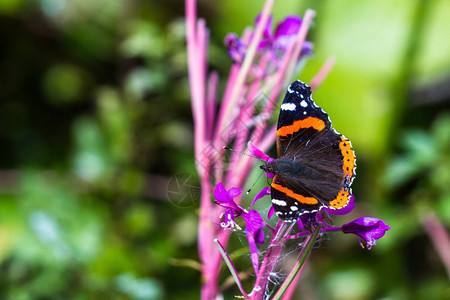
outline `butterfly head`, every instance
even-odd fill
[[[273,173],[271,174],[277,173],[276,162],[276,160],[272,161],[267,161],[265,164],[260,166],[261,169],[268,173]]]

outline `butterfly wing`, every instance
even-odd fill
[[[316,105],[311,97],[310,87],[300,81],[290,84],[282,105],[278,122],[277,139],[278,158],[290,161],[303,171],[296,174],[289,174],[277,173],[272,182],[272,201],[279,217],[285,220],[296,220],[300,214],[315,212],[324,207],[335,209],[343,208],[348,204],[351,194],[350,186],[355,175],[356,159],[350,141],[331,127],[331,122],[326,112]]]
[[[271,191],[272,203],[276,212],[277,216],[286,221],[294,221],[298,219],[299,215],[309,212],[315,212],[321,209],[324,205],[299,182],[292,178],[277,174],[276,174],[273,179],[271,186]]]
[[[284,157],[289,151],[293,150],[297,152],[302,150],[307,144],[316,139],[331,128],[331,122],[327,114],[315,104],[311,97],[311,90],[309,86],[298,80],[290,84],[280,109],[277,130],[277,149],[278,157]]]

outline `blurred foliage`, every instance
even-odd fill
[[[182,197],[184,189],[176,178],[188,180],[190,188],[198,186],[193,159],[192,130],[186,62],[183,1],[1,0],[0,5],[0,78],[2,85],[0,92],[0,202],[0,299],[198,299],[201,279],[197,270],[185,266],[197,267],[196,230],[198,190],[191,190],[188,198]],[[314,42],[315,53],[300,76],[308,82],[330,54],[337,57],[337,64],[314,98],[330,115],[337,129],[352,140],[358,159],[358,172],[354,190],[358,204],[355,212],[338,220],[342,223],[362,215],[377,216],[393,227],[372,251],[362,251],[353,237],[334,235],[316,251],[299,290],[299,299],[450,299],[447,274],[420,221],[431,209],[448,229],[450,225],[450,117],[449,113],[450,51],[450,2],[445,0],[427,1],[302,1],[278,0],[274,6],[275,21],[290,13],[302,14],[309,6],[318,12],[309,38]],[[229,31],[241,33],[245,26],[252,25],[261,1],[200,1],[198,10],[211,29],[210,68],[220,71],[222,91],[230,62],[221,42]],[[250,267],[241,238],[230,242],[241,269]],[[236,291],[232,288],[225,294],[231,298]]]

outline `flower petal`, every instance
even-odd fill
[[[242,214],[242,219],[243,217],[246,223],[246,227],[245,232],[251,234],[255,234],[256,232],[264,227],[264,223],[262,218],[259,213],[255,210],[250,210],[248,213]]]
[[[271,40],[272,38],[272,24],[273,20],[272,16],[269,16],[265,27],[263,33],[262,41],[263,40]],[[255,20],[255,26],[256,28],[261,20],[261,14],[258,14],[258,15]]]
[[[233,198],[239,196],[242,192],[241,188],[235,187],[233,187],[228,190],[228,196],[231,201],[232,199]]]
[[[216,186],[214,194],[215,199],[215,203],[223,207],[233,210],[233,213],[239,215],[243,213],[245,213],[244,212],[243,208],[242,208],[234,202],[233,198],[241,194],[241,189],[239,188],[234,187],[227,191],[224,186],[222,182],[219,182]]]
[[[235,33],[230,33],[225,37],[224,42],[224,43],[228,50],[229,54],[229,55],[233,61],[234,62],[239,64],[243,62],[245,56],[246,48],[245,44],[243,43]]]
[[[260,243],[260,244],[264,243],[264,234],[262,230],[264,227],[264,222],[259,213],[254,210],[250,210],[248,213],[242,214],[242,218],[244,218],[246,224],[246,228],[245,230],[249,244],[251,256],[252,263],[256,273],[258,272],[259,264],[258,250],[257,247],[256,242]]]
[[[266,154],[249,141],[247,144],[247,146],[249,150],[252,154],[258,158],[263,159],[261,160],[267,161],[269,162],[274,160],[274,159],[270,157],[270,156]]]
[[[281,49],[287,49],[289,45],[295,42],[302,23],[302,19],[296,15],[292,15],[287,17],[281,22],[280,22],[275,31],[274,38],[274,44],[276,48]]]
[[[219,182],[216,186],[215,188],[214,197],[217,201],[227,201],[228,199],[228,194],[222,182]]]
[[[255,239],[257,243],[261,245],[264,244],[264,232],[261,228],[260,231],[259,229],[255,235]]]
[[[247,234],[248,244],[249,242],[249,247],[251,258],[252,264],[254,268],[256,274],[258,274],[259,266],[259,260],[258,249],[256,243],[255,238],[253,234]]]
[[[252,207],[256,202],[258,200],[263,197],[271,194],[271,188],[269,187],[264,187],[255,197],[251,204]]]
[[[269,178],[273,178],[274,176],[274,174],[273,173],[265,172],[266,177]]]
[[[371,249],[372,246],[376,244],[376,240],[384,236],[386,231],[390,229],[390,226],[386,224],[383,220],[376,218],[366,217],[362,217],[357,219],[342,226],[342,231],[345,233],[351,233],[355,234],[359,237],[365,241],[367,249]]]
[[[304,226],[302,221],[300,217],[297,221],[297,224],[300,231],[304,229],[303,228]]]
[[[270,218],[275,214],[275,210],[273,206],[270,206],[267,216],[268,219],[272,219]]]
[[[247,145],[248,148],[251,153],[258,158],[259,158],[265,161],[270,162],[274,161],[275,159],[272,158],[259,149],[249,141]],[[275,174],[271,173],[265,172],[267,178],[273,178]]]

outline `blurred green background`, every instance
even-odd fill
[[[193,157],[192,125],[187,74],[184,23],[184,2],[177,0],[162,1],[114,0],[0,0],[0,299],[195,299],[199,298],[200,276],[195,269],[182,266],[179,259],[197,260],[196,235],[198,193],[191,193],[187,199],[179,194],[176,178],[188,179],[189,187],[198,186]],[[450,222],[450,0],[380,0],[360,1],[307,0],[301,1],[281,0],[275,2],[274,15],[276,21],[291,13],[302,15],[306,8],[316,9],[317,15],[308,39],[314,43],[314,54],[298,77],[308,83],[329,56],[335,56],[338,62],[324,83],[316,92],[314,98],[330,115],[336,128],[352,141],[358,160],[357,176],[353,186],[358,208],[350,215],[335,218],[338,225],[363,215],[383,218],[392,228],[371,251],[362,250],[353,236],[331,235],[316,250],[298,289],[298,299],[450,299],[449,275],[424,226],[433,214],[449,229]],[[251,25],[263,3],[256,0],[215,0],[198,2],[198,15],[205,18],[211,31],[210,66],[221,74],[221,92],[231,62],[222,41],[227,32],[241,33],[245,26]],[[237,291],[232,288],[225,294],[230,300]]]

